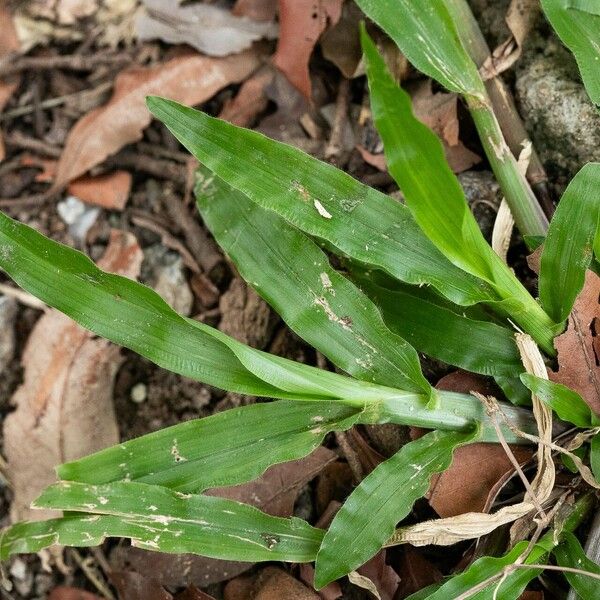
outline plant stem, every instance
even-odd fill
[[[486,95],[485,102],[467,97],[467,102],[484,147],[487,157],[510,207],[518,227],[523,235],[545,236],[548,225],[548,221],[525,177],[519,173],[514,153],[518,153],[520,144],[528,137],[507,88],[498,77],[485,82]],[[466,0],[447,0],[446,4],[455,22],[456,28],[467,51],[479,68],[491,53]],[[551,213],[552,207],[545,185],[546,175],[537,155],[533,154],[530,164],[529,174],[533,181],[541,186],[547,211]],[[505,142],[503,131],[508,136]],[[498,118],[502,120],[502,128]]]
[[[478,441],[499,443],[498,435],[482,403],[472,395],[436,390],[437,402],[435,408],[430,407],[424,395],[402,392],[381,387],[381,394],[376,394],[369,400],[360,401],[365,408],[359,423],[370,424],[392,423],[433,429],[454,430],[465,430],[478,425],[482,428]],[[510,423],[522,431],[534,435],[538,434],[537,426],[531,410],[499,402],[502,411]],[[516,434],[504,423],[501,427],[502,434],[508,443],[531,444],[532,442]],[[359,399],[343,402],[358,406]]]
[[[488,159],[504,195],[510,207],[517,226],[524,236],[545,236],[548,228],[548,219],[541,208],[526,179],[519,171],[517,162],[505,140],[498,121],[493,111],[488,96],[486,104],[471,98],[467,98],[468,105]]]

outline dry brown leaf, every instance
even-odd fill
[[[480,72],[485,80],[495,77],[512,66],[517,61],[521,54],[524,41],[533,28],[540,12],[540,4],[538,0],[511,0],[505,20],[512,35],[495,49],[480,68]]]
[[[64,586],[58,586],[51,591],[47,600],[101,600],[101,597],[79,588]]]
[[[442,573],[418,551],[407,544],[403,549],[398,568],[399,570],[400,582],[397,593],[397,598],[405,598],[414,593],[430,585],[441,582],[443,578]]]
[[[206,101],[222,88],[232,83],[242,81],[256,69],[260,62],[259,50],[253,49],[235,56],[224,58],[213,58],[190,53],[180,56],[160,65],[148,68],[136,68],[123,71],[117,78],[113,95],[107,104],[92,111],[79,120],[70,132],[59,162],[54,189],[59,191],[72,180],[82,175],[127,144],[141,139],[143,129],[151,122],[151,115],[145,105],[145,96],[155,94],[162,95],[185,104],[194,105]]]
[[[115,210],[122,211],[125,207],[130,193],[132,181],[132,176],[128,171],[119,170],[114,172],[93,177],[89,176],[83,176],[70,183],[68,187],[68,193],[73,196],[86,203],[102,207],[111,210]]]
[[[251,596],[248,600],[281,600],[287,598],[297,600],[319,600],[319,597],[315,591],[309,588],[286,572],[281,569],[273,567],[268,567],[260,573],[258,579],[259,585],[255,595]]]
[[[337,581],[334,581],[317,591],[319,597],[323,600],[337,600],[343,596],[343,593],[341,587]],[[315,571],[312,564],[306,563],[299,564],[299,578],[308,586],[314,588],[314,579]]]
[[[10,54],[19,50],[20,44],[14,24],[11,12],[6,4],[2,3],[0,6],[0,59]],[[5,106],[18,86],[20,80],[20,76],[14,76],[5,81],[0,81],[0,114]],[[0,162],[5,159],[5,149],[2,136],[0,133]]]
[[[253,505],[265,512],[277,516],[287,517],[292,514],[296,498],[302,486],[312,479],[324,468],[336,459],[336,454],[322,446],[309,455],[302,459],[272,466],[257,480],[237,486],[212,490],[210,494],[228,498]],[[174,555],[146,551],[138,548],[127,548],[113,552],[115,570],[133,570],[146,577],[153,577],[159,580],[163,585],[177,587],[190,584],[202,586],[220,582],[240,574],[252,567],[252,563],[215,560],[190,554]]]
[[[495,496],[497,487],[515,470],[501,445],[496,444],[479,443],[457,448],[451,466],[445,471],[433,477],[427,497],[431,506],[441,518],[445,518],[459,515],[465,512],[480,512],[489,510],[489,503]],[[436,386],[437,389],[466,393],[473,391],[486,395],[493,393],[487,380],[480,376],[462,371],[456,371],[441,379]],[[532,451],[523,446],[512,446],[512,450],[521,465],[531,458]]]
[[[458,98],[456,94],[449,93],[433,92],[431,80],[426,80],[413,89],[411,94],[415,116],[434,131],[442,141],[447,160],[453,172],[458,173],[463,172],[481,161],[480,157],[465,147],[459,138],[459,124],[457,110],[457,104]]]
[[[356,575],[365,578],[361,583],[366,583],[366,586],[360,585],[357,578],[350,579],[354,584],[369,590],[374,596],[380,600],[394,600],[400,582],[400,578],[393,568],[386,563],[387,550],[382,549],[371,559],[357,570]],[[373,588],[369,585],[368,581],[372,584]]]
[[[40,172],[35,177],[35,181],[47,183],[53,181],[56,175],[56,170],[58,161],[53,159],[46,159],[26,153],[20,156],[20,164],[23,166],[28,166],[40,169]]]
[[[231,11],[233,15],[240,16],[244,16],[257,21],[273,21],[277,13],[277,0],[237,0]]]
[[[365,19],[365,15],[354,2],[344,2],[341,17],[337,23],[324,32],[321,37],[320,44],[323,55],[326,59],[335,64],[345,77],[349,79],[365,74],[362,66],[362,51],[359,34],[359,23]]]
[[[219,118],[226,120],[237,126],[243,127],[247,127],[251,125],[256,117],[268,107],[268,98],[264,88],[272,82],[274,74],[271,68],[265,66],[253,75],[243,83],[235,97],[225,102],[220,114]]]
[[[387,172],[387,162],[384,153],[376,154],[371,152],[359,144],[356,147],[364,161],[371,166],[375,167],[377,169],[382,172]]]
[[[273,21],[257,21],[244,17],[232,15],[230,11],[221,7],[198,3],[182,5],[178,0],[142,0],[146,10],[139,14],[135,23],[137,36],[142,41],[158,39],[169,43],[186,44],[209,56],[226,56],[240,52],[250,47],[252,43],[263,38],[273,39],[277,37],[278,27]]]
[[[557,372],[549,371],[549,378],[554,382],[563,384],[579,393],[584,400],[596,414],[600,414],[600,339],[598,335],[600,327],[600,278],[591,271],[587,271],[584,287],[574,303],[573,309],[569,317],[567,330],[561,335],[555,338],[554,344],[558,354],[558,363],[559,367]]]
[[[7,417],[4,424],[4,450],[8,465],[8,475],[15,491],[10,515],[14,521],[47,518],[54,512],[28,509],[31,502],[48,485],[55,481],[54,467],[68,460],[73,460],[118,442],[119,438],[112,401],[112,391],[114,378],[122,360],[119,348],[85,330],[57,310],[50,310],[39,319],[30,335],[22,357],[24,368],[24,381],[11,399],[17,409]],[[113,231],[107,251],[99,264],[106,270],[133,278],[138,275],[143,256],[134,235]]]
[[[292,84],[310,101],[312,94],[312,90],[308,66],[311,54],[319,38],[328,26],[336,23],[340,19],[343,0],[279,0],[280,35],[276,53],[273,59],[274,63],[285,75]]]

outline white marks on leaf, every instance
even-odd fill
[[[326,315],[329,320],[342,326],[342,328],[346,330],[351,331],[352,320],[349,316],[340,317],[334,312],[326,298],[321,296],[314,299],[314,304],[321,307],[324,311]]]
[[[315,199],[314,200],[314,205],[318,213],[323,217],[327,219],[331,219],[333,217],[332,216],[322,204],[319,200]]]
[[[171,454],[174,458],[175,462],[179,463],[182,462],[186,462],[187,460],[188,459],[181,455],[179,451],[177,439],[173,439],[173,444],[171,450]]]
[[[101,495],[98,499],[101,505],[105,505],[109,502],[108,498],[102,496]]]
[[[328,292],[333,296],[335,296],[335,291],[333,287],[333,285],[329,276],[326,272],[322,272],[321,274],[320,272],[320,280],[324,289]]]

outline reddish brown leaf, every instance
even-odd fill
[[[267,108],[268,103],[268,99],[264,89],[272,81],[274,74],[270,68],[265,67],[244,82],[237,94],[233,99],[227,101],[222,108],[219,118],[226,120],[238,126],[245,127],[250,126],[256,117]]]
[[[93,177],[85,176],[79,178],[69,184],[68,189],[69,193],[84,202],[102,207],[111,210],[123,211],[128,199],[132,182],[132,176],[128,171],[119,170],[114,172]]]
[[[13,486],[14,495],[11,510],[13,520],[47,518],[52,512],[29,509],[30,502],[48,485],[55,481],[54,467],[68,460],[72,460],[118,442],[119,438],[112,401],[112,391],[115,375],[122,361],[119,348],[85,330],[57,310],[49,310],[37,322],[29,338],[22,357],[25,370],[24,381],[11,398],[17,409],[7,417],[4,424],[4,450],[8,464],[8,474]],[[109,246],[100,264],[104,269],[131,277],[137,276],[142,260],[142,253],[133,235],[113,230]]]
[[[595,413],[600,414],[600,340],[598,336],[600,325],[600,278],[593,272],[587,270],[584,288],[576,300],[569,318],[567,330],[561,335],[555,338],[554,344],[558,354],[558,362],[559,368],[557,372],[549,371],[549,378],[553,381],[567,386],[579,393],[585,401]]]
[[[78,588],[65,586],[60,586],[53,589],[48,596],[48,600],[101,600],[100,596]]]
[[[232,14],[239,16],[244,16],[257,21],[269,21],[274,20],[277,10],[277,0],[237,0],[232,10]]]
[[[432,584],[441,582],[443,578],[442,573],[417,550],[408,544],[403,546],[403,550],[399,565],[399,570],[400,582],[396,596],[399,598],[404,598]]]
[[[511,474],[514,469],[508,457],[500,445],[479,443],[458,448],[455,452],[453,461],[449,469],[433,477],[427,497],[432,508],[443,518],[454,516],[468,512],[480,512],[489,509],[489,502],[495,495],[498,484]],[[487,395],[495,393],[488,381],[476,375],[462,371],[458,371],[440,379],[436,388],[464,393],[474,391]],[[522,464],[529,460],[532,454],[530,449],[520,446],[511,446],[516,458]]]
[[[285,74],[288,79],[307,99],[311,99],[312,91],[308,66],[311,54],[321,34],[331,24],[335,24],[341,16],[342,0],[279,0],[280,37],[274,59],[274,64]]]
[[[361,145],[357,145],[356,148],[359,152],[366,163],[376,168],[380,171],[385,172],[387,171],[387,164],[385,156],[383,153],[379,154],[375,154],[369,151]]]
[[[124,572],[111,572],[110,577],[111,581],[117,590],[119,596],[119,600],[173,600],[173,596],[168,592],[164,588],[159,580],[155,578],[146,577],[134,572],[126,571]]]
[[[19,50],[20,44],[14,24],[12,15],[9,8],[5,2],[0,5],[0,58],[6,57],[13,52]],[[4,81],[0,81],[0,114],[18,86],[20,79],[18,76],[14,76],[9,79]],[[0,161],[4,160],[5,156],[5,150],[2,136],[0,134]]]
[[[371,559],[357,570],[359,574],[369,579],[375,586],[380,595],[381,600],[393,600],[400,582],[400,578],[393,568],[386,563],[386,550],[382,549]]]
[[[447,160],[451,168],[455,173],[459,173],[480,162],[480,157],[465,147],[459,138],[459,124],[457,112],[457,95],[449,93],[432,93],[431,80],[427,80],[415,88],[412,93],[413,109],[416,117],[433,130],[441,140],[443,144]]]
[[[322,600],[336,600],[342,597],[343,593],[341,587],[338,582],[334,581],[327,585],[317,592],[319,596]],[[315,570],[312,564],[307,563],[299,564],[299,578],[309,587],[314,588],[314,580]]]
[[[158,94],[189,105],[194,105],[206,101],[222,88],[232,83],[242,81],[256,69],[260,61],[259,53],[255,48],[237,55],[224,58],[215,58],[189,53],[154,67],[129,69],[120,73],[116,80],[113,96],[107,104],[92,111],[79,120],[70,132],[62,155],[59,162],[54,189],[61,189],[72,180],[80,176],[125,145],[140,139],[144,128],[151,122],[151,116],[145,105],[146,95]]]
[[[26,153],[20,157],[20,164],[23,166],[29,166],[39,168],[41,172],[36,175],[35,180],[37,182],[49,182],[53,181],[56,175],[57,161],[52,159],[46,159]]]
[[[315,591],[309,588],[286,572],[280,569],[273,567],[268,567],[259,574],[258,581],[258,589],[256,595],[252,597],[255,600],[280,600],[286,598],[297,600],[319,600],[319,597]]]
[[[257,480],[238,486],[210,490],[209,494],[216,495],[251,504],[270,514],[277,516],[289,516],[293,513],[294,504],[301,487],[311,480],[327,465],[336,459],[336,454],[324,447],[320,447],[309,456],[299,460],[272,466]],[[150,552],[136,548],[128,548],[123,551],[114,552],[114,557],[117,570],[133,570],[147,577],[155,577],[165,585],[174,587],[191,584],[203,586],[222,581],[244,572],[252,567],[252,563],[221,561],[189,554],[181,555],[173,555]]]

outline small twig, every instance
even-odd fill
[[[113,87],[113,82],[105,82],[95,88],[82,90],[71,94],[47,99],[38,103],[33,103],[15,108],[0,114],[0,122],[12,120],[14,118],[36,112],[37,110],[54,108],[62,105],[74,100],[79,100],[83,97],[100,95],[109,90]]]
[[[102,595],[108,600],[116,600],[114,595],[100,576],[90,564],[90,559],[84,559],[75,548],[69,548],[70,553],[73,557],[87,578]]]
[[[39,153],[52,158],[59,158],[62,152],[61,148],[38,139],[32,138],[27,136],[16,129],[12,134],[5,136],[5,143],[10,146],[32,151],[32,152]]]
[[[124,53],[103,52],[99,53],[47,56],[15,56],[15,53],[8,55],[0,61],[0,79],[4,77],[27,70],[50,70],[61,69],[77,71],[93,71],[102,65],[123,66],[131,62],[132,57]]]
[[[473,391],[470,393],[482,402],[498,437],[500,443],[510,461],[523,484],[536,509],[543,519],[546,515],[537,497],[514,454],[507,443],[497,419],[497,415],[500,409],[496,400],[492,397],[488,397]]]
[[[199,265],[206,274],[210,274],[213,269],[222,261],[222,256],[217,247],[215,242],[208,235],[195,218],[191,216],[187,206],[185,206],[181,198],[176,194],[171,186],[165,185],[161,199],[167,213],[173,222],[182,232],[187,246]]]
[[[343,77],[340,82],[336,101],[334,118],[329,141],[324,151],[325,158],[329,159],[341,156],[343,148],[343,142],[345,130],[345,126],[348,118],[349,94],[349,80]]]
[[[184,186],[186,177],[185,166],[170,160],[158,159],[148,155],[130,151],[123,151],[112,157],[108,158],[104,164],[108,167],[123,168],[129,168],[143,172],[160,179],[173,180],[179,185]]]
[[[359,483],[364,477],[364,472],[358,456],[350,444],[345,433],[341,431],[335,431],[335,437],[337,442],[344,455],[353,474],[356,483]]]
[[[136,214],[132,214],[131,220],[136,225],[153,232],[161,236],[161,241],[164,246],[173,250],[179,253],[185,265],[192,271],[196,273],[200,273],[200,269],[194,258],[186,247],[165,228],[146,215]]]
[[[13,199],[0,199],[0,207],[7,208],[22,208],[27,206],[38,205],[42,204],[53,198],[57,190],[50,189],[42,193],[24,197]]]

